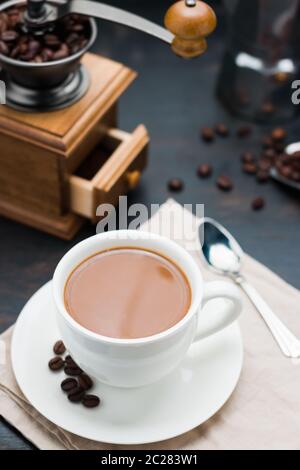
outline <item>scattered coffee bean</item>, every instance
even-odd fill
[[[285,130],[285,129],[278,127],[273,130],[271,134],[271,137],[274,142],[280,142],[284,140],[286,138],[287,134]]]
[[[86,391],[92,388],[93,386],[93,382],[92,380],[87,374],[83,373],[78,377],[78,381],[79,385],[80,386]]]
[[[85,407],[90,408],[94,408],[100,405],[100,400],[98,396],[92,395],[85,395],[82,400],[82,403]]]
[[[64,344],[63,341],[60,340],[56,342],[53,347],[53,350],[56,355],[61,355],[65,353],[66,349]]]
[[[198,176],[201,178],[207,178],[211,176],[213,169],[212,171],[212,166],[208,164],[202,164],[198,167],[197,172]]]
[[[227,137],[229,135],[229,131],[228,127],[224,124],[222,123],[220,123],[216,125],[215,130],[216,134],[217,134],[222,137]]]
[[[274,113],[276,109],[274,105],[271,101],[267,101],[263,103],[261,107],[261,112],[264,114],[272,114]]]
[[[228,191],[232,190],[233,186],[233,184],[231,180],[228,176],[224,175],[221,175],[217,180],[217,184],[218,188],[224,191]]]
[[[51,359],[48,364],[49,368],[53,371],[57,371],[61,370],[64,366],[64,362],[62,358],[58,356]]]
[[[256,174],[257,170],[257,166],[254,162],[250,162],[248,163],[244,163],[243,167],[243,171],[248,174]]]
[[[270,160],[269,160],[265,158],[261,158],[258,163],[258,170],[262,171],[269,172],[270,168],[271,168],[271,164]]]
[[[252,132],[252,127],[251,127],[247,125],[243,125],[245,126],[240,126],[237,130],[237,136],[240,138],[245,138],[250,136]]]
[[[67,364],[64,369],[65,374],[67,375],[76,377],[82,374],[83,370],[76,365],[69,365]]]
[[[274,142],[273,149],[279,154],[283,153],[285,149],[285,144],[283,142],[277,141],[279,142]]]
[[[262,155],[262,158],[270,160],[271,162],[275,159],[276,155],[276,154],[275,150],[271,148],[267,148],[266,151],[265,149]]]
[[[69,402],[70,401],[74,403],[80,403],[83,399],[85,395],[85,391],[80,387],[78,386],[76,389],[71,391],[68,395]]]
[[[243,163],[247,164],[251,163],[251,164],[255,162],[255,158],[252,152],[246,151],[248,152],[244,152],[241,156],[241,159]]]
[[[263,148],[268,149],[273,147],[273,142],[270,136],[265,136],[262,141],[262,144]]]
[[[267,182],[269,179],[269,171],[259,169],[256,175],[256,177],[258,182],[263,183]]]
[[[168,186],[169,190],[171,191],[178,192],[182,190],[183,190],[184,186],[183,181],[177,178],[173,178],[173,179],[169,181]]]
[[[255,198],[252,202],[252,209],[258,211],[256,210],[260,210],[265,207],[265,202],[263,198],[259,197],[257,198]]]
[[[71,392],[78,388],[78,383],[76,379],[70,378],[66,378],[61,384],[61,389],[65,392]]]
[[[201,133],[202,139],[206,142],[211,142],[213,141],[215,137],[214,130],[212,128],[208,127],[205,127],[201,129]]]

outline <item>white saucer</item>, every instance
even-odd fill
[[[191,347],[185,359],[179,368],[161,381],[153,385],[137,389],[116,389],[97,382],[93,391],[103,399],[100,408],[90,410],[78,405],[70,403],[60,389],[60,384],[64,377],[64,372],[52,373],[47,366],[49,359],[53,356],[52,347],[55,341],[60,338],[56,324],[50,281],[40,289],[28,302],[22,311],[15,326],[12,343],[12,365],[19,386],[31,404],[49,420],[64,429],[85,438],[107,443],[136,445],[165,440],[182,434],[196,427],[207,420],[219,410],[227,400],[235,388],[241,371],[243,355],[242,341],[238,325],[234,324],[222,332]],[[213,309],[211,302],[205,309]]]

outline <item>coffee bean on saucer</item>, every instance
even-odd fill
[[[239,138],[245,138],[251,135],[252,131],[252,127],[247,125],[243,125],[245,126],[241,126],[238,128],[236,133]]]
[[[223,123],[220,123],[215,126],[215,130],[216,134],[217,134],[222,137],[227,137],[229,134],[229,130],[227,126]]]
[[[61,355],[65,353],[66,349],[64,344],[63,341],[60,340],[56,342],[53,347],[53,350],[56,355]]]
[[[94,408],[100,405],[100,400],[98,396],[94,395],[85,395],[82,400],[83,407],[84,406],[88,408]]]
[[[243,163],[247,164],[248,163],[253,163],[255,160],[255,158],[252,152],[248,151],[244,152],[241,156],[241,159]]]
[[[82,374],[83,370],[76,365],[67,365],[69,364],[65,365],[64,371],[66,375],[72,376],[76,377]]]
[[[48,364],[49,368],[53,371],[57,371],[61,370],[64,366],[64,362],[62,358],[58,356],[56,356],[50,360]]]
[[[214,130],[212,128],[208,127],[205,127],[201,129],[201,133],[202,139],[206,142],[212,142],[214,140],[215,136]]]
[[[202,164],[198,167],[197,171],[197,175],[201,178],[207,178],[211,176],[213,169],[212,171],[212,166],[208,164]]]
[[[78,386],[77,388],[71,391],[68,395],[69,402],[70,401],[74,403],[78,403],[82,401],[85,395],[85,391],[80,387]]]
[[[78,378],[78,382],[79,386],[80,386],[86,391],[92,388],[93,386],[93,382],[92,380],[87,374],[83,373]]]
[[[257,166],[254,162],[252,163],[244,163],[243,167],[243,171],[248,174],[256,174],[257,170]]]
[[[256,210],[260,210],[265,207],[265,202],[263,198],[261,197],[257,197],[259,198],[255,198],[252,202],[252,209],[258,211]]]
[[[65,392],[71,392],[78,388],[78,383],[76,379],[70,378],[66,378],[61,384],[61,389]]]
[[[221,175],[217,180],[217,184],[218,188],[224,191],[228,191],[232,190],[233,186],[233,184],[231,180],[228,176],[224,175]]]
[[[183,181],[177,178],[173,178],[173,179],[169,181],[168,186],[169,190],[171,191],[178,192],[182,190],[184,186]]]
[[[70,355],[67,355],[65,358],[65,363],[69,365],[77,365],[73,359]]]
[[[287,137],[287,133],[284,128],[279,127],[272,130],[271,137],[273,141],[278,142],[278,141],[282,141]]]

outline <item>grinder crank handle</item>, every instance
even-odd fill
[[[173,51],[178,55],[189,58],[201,55],[206,49],[206,42],[205,37],[211,33],[216,27],[216,17],[214,12],[208,5],[201,1],[197,0],[181,0],[170,7],[165,16],[165,21],[166,29],[154,23],[139,16],[115,7],[89,0],[70,0],[66,1],[54,0],[48,2],[45,0],[27,0],[28,8],[25,14],[25,20],[28,27],[33,28],[41,27],[46,24],[57,20],[71,13],[86,15],[118,23],[144,32],[172,45]]]

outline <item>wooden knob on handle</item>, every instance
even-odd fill
[[[173,33],[175,37],[172,43],[172,48],[175,53],[181,57],[190,58],[198,56],[202,54],[206,51],[207,47],[206,37],[213,32],[216,26],[217,22],[216,16],[212,8],[204,2],[199,0],[180,0],[171,6],[168,10],[165,16],[165,25],[167,29]]]

